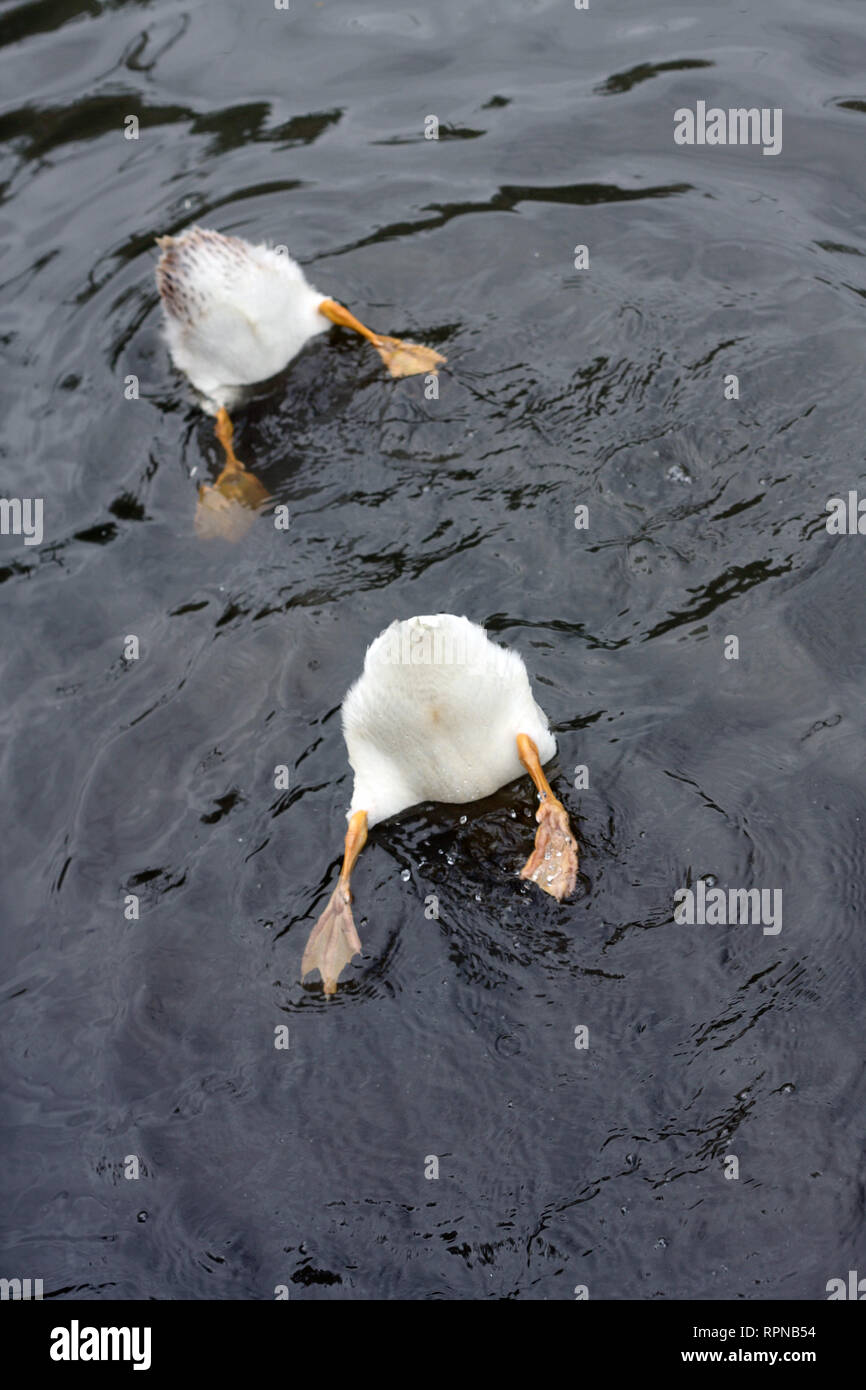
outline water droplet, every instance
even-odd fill
[[[450,865],[454,865],[455,861],[455,856],[450,854],[446,854],[446,862]]]
[[[459,818],[459,824],[464,825],[467,823],[467,816],[462,814]]]
[[[790,1094],[795,1092],[796,1088],[794,1083],[784,1083],[780,1089],[782,1094]]]
[[[401,879],[408,882],[411,876],[409,869],[404,869],[401,873]]]
[[[701,879],[709,889],[716,886],[718,879],[714,874],[706,874],[701,876]]]
[[[632,1168],[636,1166],[638,1161],[636,1154],[631,1153],[626,1155],[625,1160],[626,1165]]]
[[[148,1217],[148,1213],[145,1209],[137,1213],[137,1220],[139,1223],[143,1223],[147,1221]]]
[[[664,1237],[660,1237],[655,1244],[655,1248],[659,1249],[663,1249],[667,1248],[668,1242]]]

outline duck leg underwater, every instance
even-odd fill
[[[216,418],[215,433],[226,454],[226,463],[213,485],[201,484],[194,523],[196,533],[203,538],[221,537],[238,541],[252,526],[256,513],[269,497],[267,490],[236,456],[233,449],[233,426],[225,407],[220,407]]]
[[[527,734],[518,734],[517,739],[518,754],[539,793],[540,802],[536,815],[538,825],[534,851],[521,872],[521,877],[530,879],[546,892],[560,901],[572,893],[576,885],[578,865],[578,846],[571,832],[566,809],[554,795],[541,766],[537,746]]]
[[[364,325],[347,309],[336,301],[325,299],[318,306],[318,312],[335,324],[352,329],[368,340],[376,349],[393,377],[402,377],[425,373],[436,373],[438,366],[446,363],[446,358],[431,348],[375,333]]]
[[[367,813],[361,809],[352,816],[346,835],[343,862],[338,882],[325,909],[314,926],[304,952],[301,968],[301,978],[318,967],[322,978],[325,995],[335,995],[339,976],[342,970],[363,949],[354,924],[351,907],[350,877],[356,861],[367,839]]]
[[[341,970],[363,949],[352,916],[350,881],[352,871],[367,838],[367,813],[361,809],[352,816],[346,835],[343,862],[338,882],[324,910],[311,931],[302,959],[301,978],[317,968],[320,972],[326,996],[335,995]],[[538,826],[534,850],[520,874],[560,901],[575,890],[578,866],[578,847],[570,828],[566,809],[554,795],[541,766],[537,746],[529,736],[517,735],[518,754],[538,790],[541,800],[536,816]]]

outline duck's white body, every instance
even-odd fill
[[[331,327],[318,308],[325,298],[307,280],[300,266],[291,257],[268,247],[195,226],[176,238],[161,238],[162,255],[157,268],[157,281],[165,312],[165,333],[172,359],[204,398],[207,409],[231,408],[243,386],[266,380],[283,370],[312,337]]]
[[[483,628],[463,617],[441,614],[393,622],[368,648],[363,673],[345,697],[342,713],[344,735],[355,778],[350,815],[363,809],[371,826],[423,801],[465,803],[485,797],[524,774],[516,743],[517,734],[527,734],[536,744],[542,764],[553,758],[557,748],[545,715],[534,700],[523,661],[518,654],[492,643]]]

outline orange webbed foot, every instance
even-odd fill
[[[309,937],[302,960],[301,969],[302,979],[311,971],[318,968],[322,978],[325,995],[335,995],[340,972],[363,949],[356,930],[351,909],[351,894],[347,885],[338,883]]]
[[[392,376],[398,378],[421,374],[438,373],[438,367],[448,360],[434,349],[395,338],[378,335],[373,344]]]
[[[310,970],[319,969],[323,983],[325,995],[331,996],[336,993],[338,979],[342,969],[363,949],[354,924],[351,908],[352,897],[349,885],[352,870],[367,837],[367,813],[362,810],[354,813],[350,820],[345,839],[343,863],[337,885],[309,937],[302,960],[301,969],[302,980]]]
[[[226,463],[214,484],[204,484],[200,487],[194,523],[196,534],[203,539],[223,538],[233,541],[241,539],[250,529],[258,512],[270,496],[266,489],[235,455],[233,448],[233,425],[225,408],[221,407],[217,413],[215,433],[226,454]]]
[[[571,830],[566,809],[554,795],[541,766],[537,746],[530,736],[521,733],[517,737],[518,756],[530,775],[539,793],[540,803],[535,817],[538,823],[534,850],[521,872],[521,877],[531,880],[559,901],[568,896],[575,890],[578,868],[578,847]]]
[[[578,867],[578,847],[570,828],[568,816],[564,806],[556,799],[547,798],[541,801],[536,814],[538,825],[533,852],[521,872],[521,878],[530,879],[545,891],[560,901],[572,894],[576,886]]]
[[[403,377],[425,373],[437,373],[439,366],[444,364],[447,359],[435,350],[431,348],[373,332],[344,306],[333,300],[324,300],[318,306],[318,312],[335,324],[349,328],[363,336],[376,349],[392,376]]]

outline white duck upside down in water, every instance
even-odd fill
[[[446,359],[435,350],[374,333],[342,305],[318,292],[307,280],[300,266],[288,255],[269,247],[195,226],[176,237],[166,236],[156,239],[162,253],[155,272],[165,318],[165,333],[172,360],[203,398],[204,409],[216,416],[216,436],[225,450],[226,464],[213,487],[201,487],[195,528],[204,535],[220,534],[235,537],[246,529],[242,509],[257,510],[269,494],[233,453],[233,428],[228,412],[241,396],[243,387],[267,380],[282,371],[313,337],[336,324],[352,329],[372,343],[394,377],[435,372]]]
[[[301,978],[318,967],[326,995],[334,995],[341,970],[362,950],[351,912],[350,876],[370,827],[424,801],[465,804],[486,797],[527,772],[539,793],[535,847],[521,873],[559,901],[573,893],[577,881],[578,853],[565,808],[554,795],[541,766],[555,756],[556,742],[545,715],[533,698],[526,669],[519,654],[494,644],[480,626],[463,617],[443,614],[394,621],[367,649],[362,675],[347,693],[342,708],[342,724],[354,781],[342,867],[335,889],[311,933],[302,959]]]

